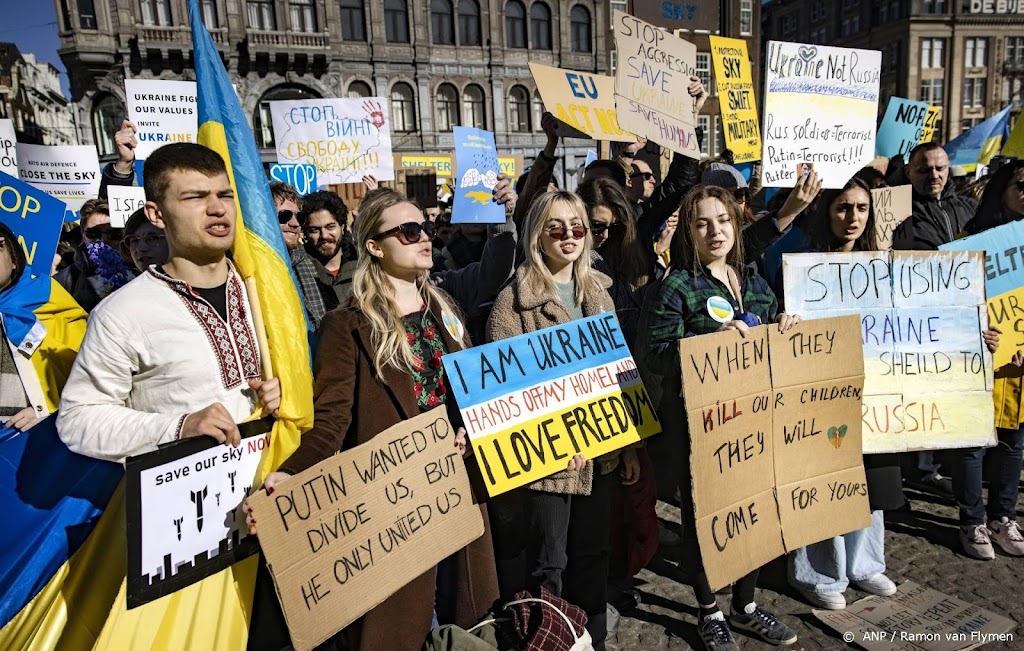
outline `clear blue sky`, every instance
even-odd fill
[[[57,53],[59,46],[58,31],[55,4],[53,0],[2,0],[4,18],[0,23],[0,42],[14,42],[22,53],[34,53],[39,60],[53,64],[61,73],[62,88],[67,96],[69,86],[64,66]]]

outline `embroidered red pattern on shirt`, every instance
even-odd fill
[[[239,280],[235,276],[231,276],[228,286],[227,300],[228,324],[234,334],[234,338],[243,367],[242,372],[246,379],[261,379],[260,362],[258,348],[254,346],[255,338],[249,324],[243,304],[242,292]]]

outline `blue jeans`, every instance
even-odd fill
[[[1017,429],[997,429],[997,446],[990,448],[969,448],[952,451],[956,454],[952,475],[954,495],[959,505],[960,523],[964,527],[985,524],[986,519],[997,520],[1004,516],[1015,520],[1024,445],[1024,426]],[[983,501],[982,488],[983,478],[989,481],[989,496],[987,504]]]
[[[885,572],[883,511],[878,510],[871,513],[872,523],[870,527],[816,543],[797,550],[790,555],[788,561],[789,580],[792,585],[806,591],[822,594],[829,593],[844,593],[850,582],[864,580]]]

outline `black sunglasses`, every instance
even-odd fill
[[[294,211],[288,210],[282,210],[277,213],[280,224],[285,224],[289,222],[294,217],[298,215],[298,213]]]
[[[590,232],[595,235],[600,235],[612,228],[623,226],[620,222],[609,223],[597,222],[591,222],[590,228]]]
[[[638,177],[642,176],[646,180],[650,180],[654,178],[653,172],[636,172],[631,174],[631,178],[634,177]]]
[[[740,203],[744,203],[750,200],[751,194],[749,188],[736,188],[733,193],[736,201]]]
[[[379,233],[368,239],[378,240],[393,235],[397,234],[401,242],[407,245],[419,243],[422,234],[425,234],[430,241],[434,238],[436,231],[436,227],[433,222],[425,221],[423,222],[408,222],[394,228]]]
[[[101,225],[88,228],[83,233],[91,240],[102,240],[106,241],[121,234],[121,229],[117,229],[106,225]]]

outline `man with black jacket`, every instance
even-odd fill
[[[973,198],[956,195],[953,183],[949,183],[949,160],[945,150],[937,143],[931,142],[918,145],[911,151],[906,168],[906,174],[913,188],[913,198],[912,215],[894,230],[893,250],[935,250],[941,245],[956,239],[968,222],[975,214],[978,205]]]

